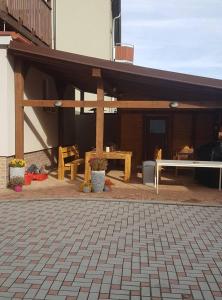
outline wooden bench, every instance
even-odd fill
[[[71,180],[75,179],[77,172],[78,166],[83,163],[84,163],[84,159],[79,158],[79,154],[78,147],[75,145],[71,146],[63,147],[59,146],[58,157],[58,178],[59,180],[63,180],[64,178],[64,174],[66,170],[70,170],[71,174]]]

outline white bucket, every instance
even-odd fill
[[[10,167],[10,178],[15,177],[22,177],[24,178],[25,171],[25,167]]]

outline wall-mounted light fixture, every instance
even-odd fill
[[[61,107],[62,105],[62,101],[58,100],[57,99],[54,103],[54,106],[57,107]]]
[[[177,108],[179,104],[177,103],[179,102],[173,101],[175,102],[170,102],[169,105],[170,108]]]

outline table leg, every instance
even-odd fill
[[[158,188],[159,180],[159,167],[157,163],[156,165],[156,191],[158,195],[159,192]]]
[[[84,181],[87,182],[90,180],[90,167],[89,163],[90,155],[89,156],[86,152],[85,157],[85,170]]]
[[[125,168],[124,181],[129,181],[131,174],[131,157],[127,155],[125,158]]]
[[[219,191],[221,191],[221,185],[222,173],[222,169],[220,168],[219,182]]]

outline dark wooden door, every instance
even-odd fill
[[[167,158],[168,156],[168,118],[166,117],[153,117],[147,116],[145,117],[144,128],[144,159],[147,160],[153,160],[154,158],[154,153],[156,148],[161,148],[162,150],[162,154],[163,158]]]

